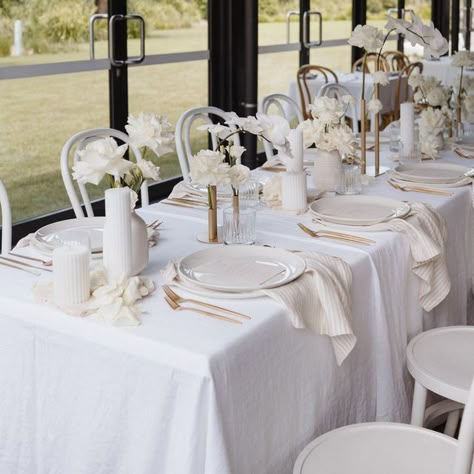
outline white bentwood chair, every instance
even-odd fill
[[[429,425],[431,421],[448,412],[448,419],[444,433],[453,436],[456,430],[461,411],[468,398],[470,382],[474,376],[474,326],[454,326],[434,329],[424,332],[414,337],[410,342],[407,348],[407,362],[408,370],[415,380],[415,385],[411,423],[417,426]],[[426,400],[428,390],[442,396],[447,399],[432,405],[426,410]]]
[[[304,117],[300,107],[292,98],[284,94],[275,93],[264,97],[261,102],[259,109],[260,112],[268,115],[272,107],[276,108],[277,112],[289,122],[290,122],[296,117],[298,124],[304,122]],[[263,143],[267,161],[272,159],[274,155],[274,151],[272,145],[265,140],[264,139]]]
[[[2,181],[0,179],[0,202],[2,217],[2,232],[1,249],[1,253],[4,254],[8,253],[11,249],[12,237],[12,225],[11,210],[8,195],[5,187]]]
[[[198,120],[202,120],[211,125],[213,122],[210,116],[214,116],[220,118],[223,125],[230,117],[228,113],[219,108],[211,106],[206,107],[199,107],[190,109],[184,112],[179,119],[176,125],[175,134],[176,149],[183,178],[187,182],[189,178],[189,163],[193,156],[191,141],[191,132],[193,124]],[[211,139],[214,151],[217,146],[217,140],[215,135],[211,133]],[[234,144],[240,146],[240,139],[238,134],[233,136]],[[231,131],[235,130],[235,126],[230,126]]]
[[[80,201],[75,188],[70,165],[70,154],[75,145],[77,145],[72,161],[73,164],[80,159],[77,151],[82,150],[89,142],[105,137],[112,137],[120,140],[130,146],[137,160],[142,158],[140,150],[129,143],[130,138],[126,133],[110,128],[99,128],[82,131],[70,137],[63,147],[60,160],[62,178],[70,201],[77,218],[81,218],[85,217]],[[93,217],[94,214],[85,184],[77,183],[84,206],[86,210],[87,217]],[[149,205],[148,185],[145,181],[140,190],[142,206]]]
[[[346,426],[327,433],[314,440],[301,452],[296,461],[293,474],[340,474],[344,473],[359,474],[471,474],[474,446],[474,382],[473,380],[461,425],[459,441],[446,435],[423,428],[399,423],[365,423]]]

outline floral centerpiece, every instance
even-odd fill
[[[353,96],[347,95],[338,99],[325,96],[316,97],[313,104],[309,107],[312,118],[299,125],[303,130],[305,148],[314,145],[316,149],[314,181],[317,189],[333,191],[339,182],[342,166],[341,155],[354,156],[356,140],[351,128],[345,122],[345,113],[349,104],[354,102]]]
[[[417,16],[413,14],[411,22],[401,19],[397,19],[391,16],[387,17],[387,24],[384,26],[388,33],[384,34],[380,29],[370,25],[357,25],[353,32],[348,42],[353,46],[364,49],[363,76],[363,82],[361,102],[361,160],[362,172],[365,173],[366,159],[366,144],[365,137],[367,113],[365,99],[365,81],[367,58],[368,53],[378,52],[378,59],[380,59],[383,48],[390,34],[395,31],[400,34],[404,35],[407,40],[414,46],[418,44],[424,47],[424,53],[425,57],[438,57],[446,53],[449,49],[448,42],[434,26],[432,22],[428,24],[424,24]],[[376,127],[375,131],[376,137],[376,174],[378,171],[378,119],[377,115],[381,108],[379,101],[372,104],[372,111],[375,115]],[[375,100],[378,100],[378,86],[387,80],[385,73],[376,70],[374,77],[375,90]],[[379,61],[377,61],[377,70],[379,66]]]
[[[428,107],[421,112],[419,126],[420,136],[421,152],[425,155],[433,159],[437,158],[439,152],[444,146],[443,132],[446,125],[446,113],[440,108]]]
[[[442,108],[446,111],[449,106],[450,97],[452,92],[450,88],[443,86],[440,80],[432,76],[427,76],[414,72],[409,78],[408,82],[414,91],[413,98],[417,109],[420,111],[424,108],[430,107],[437,108]]]
[[[469,88],[467,88],[463,85],[464,67],[474,67],[474,52],[468,51],[458,51],[453,57],[451,61],[452,66],[460,68],[460,75],[455,87],[457,100],[456,101],[456,120],[457,124],[461,124],[462,120],[462,109],[465,102],[467,106],[472,108],[472,99],[469,99]],[[471,80],[468,87],[472,86]]]
[[[104,179],[110,187],[129,187],[133,192],[134,203],[136,202],[137,194],[145,180],[150,179],[156,182],[159,178],[159,168],[150,159],[153,155],[159,157],[172,150],[173,135],[170,124],[165,116],[159,116],[153,113],[141,113],[136,117],[130,114],[126,127],[129,137],[129,144],[140,151],[133,157],[135,161],[125,159],[125,154],[129,148],[128,144],[119,145],[113,137],[107,137],[95,140],[87,144],[84,149],[78,151],[79,160],[73,165],[73,178],[82,184],[90,183],[98,186]]]

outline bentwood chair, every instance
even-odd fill
[[[72,136],[64,145],[61,153],[61,171],[62,177],[67,193],[75,214],[77,218],[85,217],[73,180],[70,166],[80,160],[78,152],[83,149],[89,143],[95,140],[106,137],[112,137],[128,144],[132,150],[136,159],[142,159],[140,150],[129,143],[129,137],[127,134],[117,130],[108,128],[100,128],[82,131]],[[87,217],[93,217],[94,214],[88,192],[84,184],[77,182],[77,184],[83,204],[85,208]],[[142,205],[149,205],[148,188],[146,181],[142,186],[140,191]],[[75,146],[75,150],[71,158],[70,156]]]
[[[328,83],[323,86],[319,91],[318,96],[326,96],[338,99],[339,101],[343,96],[347,95],[351,96],[350,92],[346,88],[340,84],[336,83]],[[349,117],[352,123],[352,127],[354,134],[359,132],[357,112],[354,104],[349,104],[347,108],[350,112]]]
[[[308,107],[312,100],[312,95],[307,82],[310,79],[316,79],[321,76],[326,84],[331,81],[338,83],[337,75],[330,69],[322,66],[314,65],[302,65],[297,72],[297,84],[301,103],[301,107],[304,119],[310,118],[310,115]]]
[[[461,410],[466,403],[469,395],[469,386],[474,374],[474,326],[454,326],[429,330],[418,335],[411,340],[407,349],[407,362],[408,370],[415,380],[415,385],[411,423],[418,426],[428,425],[433,420],[444,414],[449,413],[445,429],[445,434],[454,435],[458,422]],[[427,391],[433,392],[447,399],[432,405],[426,410]]]
[[[368,53],[365,68],[365,73],[372,73],[378,70],[386,72],[390,72],[390,66],[386,59],[382,55],[379,57],[378,53]],[[355,61],[352,66],[352,72],[361,71],[364,67],[364,56]],[[377,65],[377,60],[378,62],[378,68]]]
[[[290,97],[284,94],[271,94],[263,98],[258,111],[268,115],[272,108],[276,109],[279,115],[283,116],[289,123],[296,118],[298,124],[304,121],[303,114],[297,103]],[[264,139],[263,144],[267,160],[273,159],[274,154],[273,146]]]
[[[7,253],[11,250],[12,234],[12,225],[11,210],[8,195],[5,187],[2,181],[0,179],[0,200],[2,219],[2,229],[1,252],[3,254]]]
[[[408,82],[411,75],[416,70],[418,70],[419,74],[423,73],[423,62],[414,62],[403,68],[399,73],[396,85],[395,92],[394,111],[392,119],[397,121],[400,117],[400,104],[402,100],[407,101],[411,100],[414,90],[412,92]]]
[[[230,117],[229,113],[217,107],[207,106],[209,107],[200,107],[189,109],[183,113],[177,122],[175,130],[176,149],[183,178],[186,182],[189,178],[189,164],[194,154],[192,149],[191,138],[191,130],[197,119],[209,124],[216,123],[224,124]],[[217,148],[217,139],[215,135],[210,133],[213,150]],[[232,137],[235,145],[240,146],[240,139],[238,133]],[[218,121],[213,121],[211,117],[216,117]],[[235,126],[230,126],[230,130],[235,130]]]
[[[361,423],[340,428],[322,435],[309,444],[298,457],[295,464],[293,474],[338,474],[342,473],[365,474],[471,474],[474,448],[474,381],[471,386],[461,425],[459,440],[424,428],[398,423]]]
[[[400,71],[411,63],[407,55],[399,51],[386,51],[381,54],[387,61],[389,65],[392,72]]]

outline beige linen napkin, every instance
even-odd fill
[[[412,211],[408,219],[397,219],[371,226],[364,226],[364,231],[380,231],[389,230],[404,233],[408,238],[410,249],[413,260],[412,271],[418,278],[420,282],[419,289],[419,297],[422,308],[429,312],[445,299],[450,292],[451,284],[448,271],[446,255],[447,226],[442,216],[429,205],[413,201],[410,205]],[[316,222],[328,227],[334,226],[319,219],[315,219]]]
[[[207,193],[202,192],[194,188],[184,181],[181,181],[175,185],[172,191],[168,197],[168,199],[185,199],[199,203],[208,204],[208,198]],[[219,193],[217,201],[218,205],[223,203],[227,203],[231,201],[231,195],[223,196]]]
[[[353,333],[350,321],[352,320],[351,305],[352,274],[348,264],[339,258],[313,253],[298,253],[306,261],[306,271],[300,278],[286,285],[271,289],[258,291],[266,295],[288,308],[291,323],[295,328],[302,329],[306,328],[318,334],[329,336],[334,349],[337,362],[340,366],[355,346],[357,339]],[[174,262],[170,262],[161,273],[166,284],[173,284],[177,282],[184,288],[193,286],[183,280],[179,280]],[[219,297],[219,293],[210,291],[208,296]],[[199,287],[199,294],[207,294],[203,289]]]

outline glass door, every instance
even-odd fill
[[[152,0],[32,0],[24,2],[0,2],[0,177],[4,180],[10,196],[14,222],[31,219],[70,207],[60,174],[59,159],[63,144],[73,134],[83,129],[112,126],[122,130],[129,112],[151,111],[168,116],[173,125],[185,108],[207,104],[207,0],[192,1],[180,0],[158,3]],[[164,178],[180,175],[176,156],[168,155],[159,162]]]

